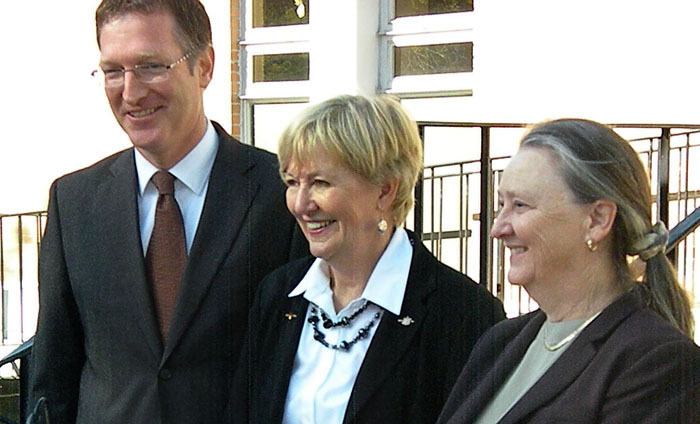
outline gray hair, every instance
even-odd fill
[[[554,153],[561,174],[577,201],[584,204],[604,198],[617,204],[617,214],[612,228],[613,244],[612,252],[618,278],[621,284],[631,287],[633,280],[627,258],[636,255],[647,262],[643,283],[649,307],[690,337],[693,337],[693,319],[688,298],[684,290],[678,283],[675,270],[665,255],[665,244],[668,238],[666,228],[659,225],[652,226],[651,208],[652,200],[648,177],[638,156],[630,144],[609,127],[596,122],[578,119],[561,119],[538,124],[522,140],[520,148],[544,148]]]

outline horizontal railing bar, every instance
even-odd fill
[[[484,127],[495,128],[524,128],[536,125],[532,123],[487,122],[458,122],[436,121],[417,121],[418,126],[435,127],[448,127],[471,128],[480,128]],[[607,123],[606,125],[615,128],[661,129],[666,128],[670,129],[675,128],[677,129],[700,130],[700,124],[675,124],[665,123],[661,124],[639,123]]]
[[[44,216],[48,213],[45,211],[33,211],[35,212],[30,212],[14,213],[4,214],[0,213],[0,219],[3,218],[16,218],[28,216],[26,217],[33,217]]]

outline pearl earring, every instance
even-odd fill
[[[598,246],[595,244],[594,243],[592,239],[588,239],[586,242],[586,244],[588,248],[591,252],[595,252],[597,250]]]

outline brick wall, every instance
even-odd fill
[[[232,130],[231,132],[234,137],[240,139],[241,127],[241,121],[240,117],[241,107],[239,95],[240,95],[239,60],[240,19],[240,0],[230,0],[231,38],[231,58],[230,62],[231,70],[231,96]]]

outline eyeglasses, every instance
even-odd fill
[[[128,72],[132,72],[139,82],[147,84],[163,82],[169,78],[169,70],[188,59],[193,54],[192,50],[174,62],[168,65],[153,63],[137,65],[129,69],[103,69],[99,68],[91,72],[91,76],[100,82],[104,82],[105,88],[118,88],[124,86],[125,74]]]

